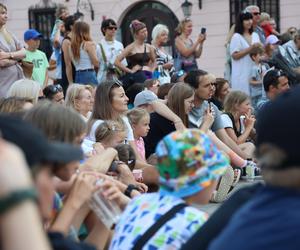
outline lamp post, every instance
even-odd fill
[[[192,12],[192,8],[193,4],[187,0],[185,0],[184,3],[181,4],[181,6],[183,13],[185,17],[190,17]]]

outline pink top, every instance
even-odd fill
[[[145,154],[145,150],[144,141],[142,137],[138,137],[140,138],[134,140],[137,150],[141,158],[146,161]]]

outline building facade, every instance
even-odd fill
[[[101,23],[104,18],[111,18],[117,21],[120,28],[118,31],[118,40],[122,41],[125,45],[130,42],[129,24],[131,20],[138,19],[145,22],[149,30],[149,37],[150,39],[152,27],[159,23],[164,23],[169,27],[171,35],[170,41],[168,45],[171,52],[174,39],[174,34],[173,29],[177,25],[178,21],[184,18],[181,5],[185,0],[169,0],[153,1],[141,0],[143,1],[131,0],[59,0],[54,1],[46,0],[39,1],[35,0],[18,1],[20,0],[5,0],[1,2],[7,6],[9,19],[7,26],[9,30],[13,33],[21,40],[24,32],[29,26],[29,9],[42,8],[60,3],[65,4],[70,9],[70,13],[74,13],[78,10],[84,14],[84,20],[90,24],[93,39],[97,42],[102,38],[100,27]],[[198,62],[199,67],[213,73],[218,76],[223,76],[225,57],[225,41],[230,25],[231,16],[234,15],[232,6],[240,8],[248,4],[256,3],[266,7],[278,14],[278,24],[283,33],[288,27],[293,26],[300,28],[300,0],[286,0],[282,1],[276,0],[247,1],[213,0],[189,0],[193,5],[191,18],[194,24],[192,40],[196,38],[202,27],[207,28],[207,40],[204,45],[203,53]],[[46,16],[44,21],[39,21],[45,24],[48,19]],[[37,18],[42,14],[37,13]],[[91,19],[93,14],[94,20]],[[48,27],[38,26],[44,28]]]

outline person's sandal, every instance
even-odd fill
[[[216,191],[214,191],[211,198],[211,202],[219,203],[224,201],[227,197],[229,192],[232,190],[232,186],[235,180],[233,167],[229,166],[222,177],[221,178],[218,185],[216,189]]]

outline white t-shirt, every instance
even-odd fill
[[[103,38],[100,42],[103,48],[107,62],[113,65],[115,61],[117,56],[124,50],[123,44],[116,40],[112,41],[107,41]],[[100,67],[97,75],[97,79],[99,83],[105,79],[106,73],[106,67],[103,56],[102,51],[99,44],[98,44],[97,49],[97,59],[98,57],[100,63]],[[127,67],[127,63],[126,59],[123,59],[122,64]]]
[[[94,122],[91,128],[91,130],[89,134],[86,138],[87,139],[94,142],[96,141],[95,136],[96,129],[97,129],[100,124],[104,122],[104,120],[100,120],[100,119]],[[132,128],[127,117],[125,116],[123,116],[122,119],[126,125],[127,129],[127,136],[126,140],[129,141],[134,141],[134,137]]]
[[[252,67],[253,62],[248,53],[247,55],[237,60],[236,60],[232,58],[232,64],[231,85],[233,90],[239,90],[244,92],[249,95],[250,93],[249,87],[249,82],[251,70],[251,65]],[[241,34],[237,33],[235,33],[232,38],[230,44],[230,52],[231,56],[234,52],[238,52],[248,48],[250,46],[246,40]],[[251,44],[257,43],[261,42],[257,33],[253,32],[252,35],[252,40]]]
[[[223,113],[221,116],[222,121],[224,126],[224,128],[230,128],[234,129],[232,120],[230,118],[228,115],[229,114]],[[244,116],[241,116],[240,119],[240,131],[239,129],[240,134],[243,134],[245,130],[244,121]]]

